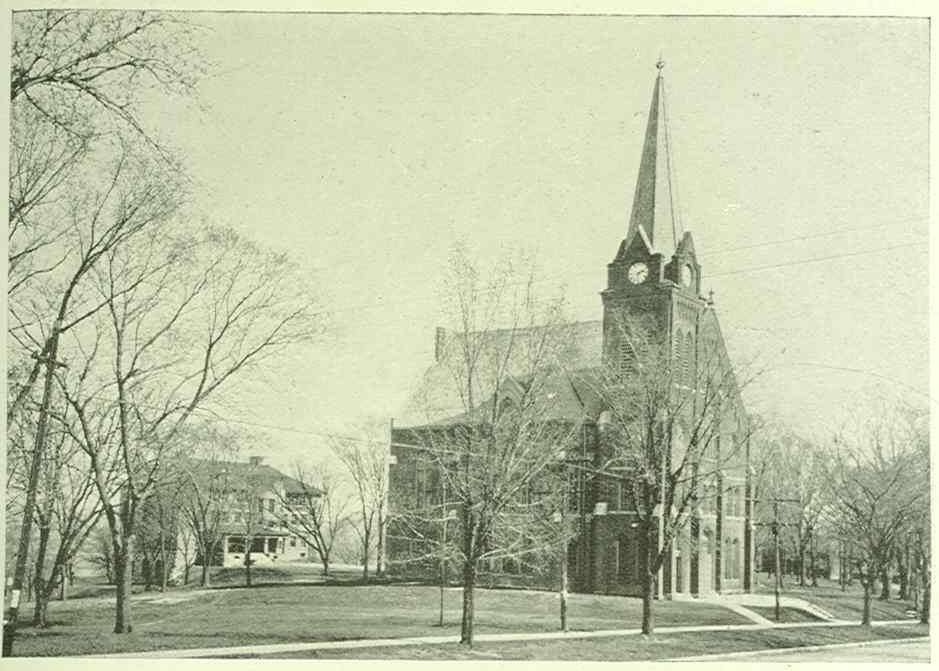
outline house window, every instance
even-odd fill
[[[277,552],[278,538],[267,538],[267,552],[271,554],[276,554]]]
[[[243,553],[245,545],[244,538],[239,536],[229,537],[228,541],[228,545],[227,552],[232,553]]]
[[[269,499],[268,500],[268,510],[272,515],[275,511],[275,501],[273,498]]]
[[[256,537],[252,539],[251,546],[251,552],[262,553],[265,551],[265,537]]]
[[[290,547],[296,547],[297,543],[297,539],[295,537],[291,537],[290,540]]]

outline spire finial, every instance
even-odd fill
[[[658,60],[655,65],[657,69],[661,72],[665,65],[665,62],[662,57],[662,54],[660,53]]]

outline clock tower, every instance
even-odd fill
[[[665,83],[663,73],[664,61],[656,63],[657,70],[627,233],[608,269],[607,288],[601,293],[604,309],[604,363],[626,366],[630,355],[628,346],[623,342],[621,322],[624,315],[648,318],[684,353],[696,326],[699,314],[707,304],[701,297],[701,268],[697,261],[691,233],[683,231],[675,201],[672,155],[667,119]]]

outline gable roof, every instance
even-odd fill
[[[451,421],[465,414],[466,408],[460,396],[460,385],[455,382],[449,357],[457,355],[460,341],[467,336],[462,333],[447,334],[438,360],[426,370],[417,389],[407,402],[397,422],[402,426],[421,426]],[[565,324],[565,366],[570,370],[578,371],[599,367],[601,363],[603,338],[602,321],[595,320]],[[484,337],[488,345],[497,350],[508,343],[510,338],[536,338],[544,333],[544,327],[535,327],[527,329],[492,329],[483,334],[473,333],[469,337]],[[509,361],[508,376],[522,382],[527,376],[524,359],[521,355],[523,348],[519,348],[519,356]],[[561,395],[562,403],[570,414],[576,409],[576,402],[567,398],[575,393],[569,385],[558,384],[552,391]],[[479,385],[480,389],[490,388],[490,380],[482,380]]]
[[[190,457],[186,459],[197,473],[205,477],[211,477],[225,472],[234,480],[252,478],[262,486],[273,489],[277,484],[282,484],[287,493],[302,493],[306,492],[316,496],[320,495],[321,491],[314,487],[306,487],[298,480],[266,464],[254,464],[248,461],[208,460]]]

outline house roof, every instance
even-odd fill
[[[257,483],[262,486],[273,488],[276,484],[281,484],[287,493],[307,493],[317,496],[322,492],[314,487],[305,486],[298,480],[264,463],[256,464],[246,461],[213,460],[194,458],[188,458],[189,463],[193,465],[195,471],[204,477],[211,477],[225,472],[233,480],[252,478]]]

